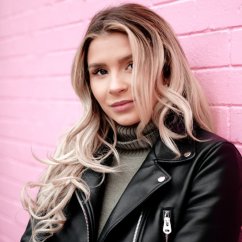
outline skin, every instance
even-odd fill
[[[139,122],[140,120],[138,113],[135,106],[135,102],[131,90],[131,84],[133,64],[131,47],[127,35],[120,33],[106,33],[99,36],[92,41],[89,47],[87,58],[91,90],[94,96],[104,112],[117,123],[123,126],[130,126]]]

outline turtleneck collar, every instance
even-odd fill
[[[145,128],[143,132],[144,136],[149,142],[149,143],[143,140],[139,139],[137,139],[136,131],[137,127],[137,125],[129,126],[125,126],[117,125],[117,143],[116,148],[119,150],[127,151],[142,150],[149,149],[154,143],[157,139],[159,135],[159,131],[155,125],[151,122]]]

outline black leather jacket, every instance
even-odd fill
[[[207,140],[202,142],[186,139],[176,142],[182,155],[178,159],[159,139],[153,147],[144,162],[127,187],[109,218],[99,238],[97,238],[97,230],[103,190],[105,185],[96,186],[100,181],[101,175],[92,171],[87,171],[84,178],[91,187],[91,199],[87,202],[83,202],[84,197],[80,191],[76,191],[66,208],[67,220],[62,230],[47,240],[49,242],[127,242],[238,242],[240,227],[240,206],[239,195],[240,189],[239,162],[242,162],[241,156],[234,146],[225,140],[213,134],[201,130],[196,134],[200,139]],[[29,225],[22,238],[22,242],[29,241],[31,230]]]

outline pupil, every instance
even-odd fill
[[[101,74],[105,74],[106,73],[105,70],[101,69],[100,72]]]

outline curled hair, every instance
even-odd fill
[[[62,228],[66,219],[64,212],[64,208],[72,196],[75,189],[83,190],[88,200],[90,193],[89,188],[82,178],[82,174],[87,168],[103,174],[113,172],[117,172],[117,168],[105,166],[102,162],[112,154],[118,164],[119,158],[115,145],[117,141],[115,123],[101,109],[90,90],[89,75],[87,65],[87,55],[89,46],[92,40],[103,34],[110,34],[114,32],[119,32],[127,35],[131,46],[134,69],[132,75],[132,93],[136,101],[135,104],[140,117],[140,121],[137,128],[137,136],[143,139],[142,132],[145,126],[151,121],[159,128],[161,140],[176,154],[181,155],[174,142],[175,139],[180,139],[186,136],[196,139],[193,132],[194,122],[202,128],[212,132],[212,125],[208,105],[193,74],[190,69],[183,51],[175,36],[174,32],[167,22],[157,14],[145,7],[137,4],[126,4],[113,7],[98,12],[92,19],[82,42],[77,52],[73,63],[72,74],[72,84],[83,105],[82,119],[66,134],[63,140],[58,146],[53,157],[44,162],[49,165],[40,183],[30,183],[29,187],[40,187],[36,200],[30,198],[27,193],[23,194],[23,205],[29,212],[34,221],[32,225],[33,229],[32,241],[39,241],[41,236],[45,239],[51,236]],[[181,123],[183,128],[181,132],[174,128],[175,123]]]

